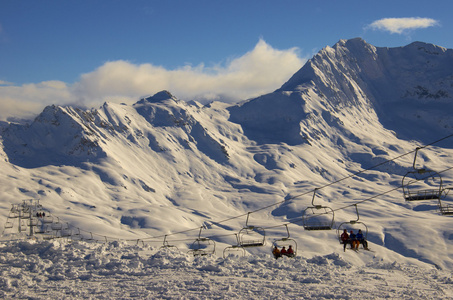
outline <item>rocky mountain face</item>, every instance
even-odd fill
[[[277,91],[230,107],[214,103],[204,107],[194,101],[190,104],[180,101],[165,91],[139,101],[132,107],[123,107],[107,103],[99,109],[85,111],[71,107],[48,106],[29,126],[11,125],[2,132],[4,147],[10,162],[28,167],[83,161],[107,156],[102,146],[114,137],[121,136],[130,143],[148,147],[157,152],[164,151],[153,134],[145,134],[144,129],[133,128],[134,118],[145,120],[148,127],[178,131],[183,135],[173,139],[178,142],[177,147],[195,148],[219,163],[227,162],[229,157],[227,140],[231,138],[226,132],[231,130],[242,133],[240,139],[252,141],[260,145],[285,143],[289,145],[300,145],[324,137],[328,139],[334,138],[330,133],[345,135],[355,134],[358,124],[361,132],[367,128],[383,128],[392,130],[402,139],[413,139],[428,142],[433,138],[448,133],[453,125],[451,114],[453,91],[453,50],[419,42],[398,48],[381,48],[373,46],[358,38],[350,40],[342,40],[332,47],[326,47],[310,60]],[[221,106],[222,130],[208,131],[203,123],[206,115],[219,110],[210,107]]]
[[[453,50],[420,42],[415,42],[404,47],[392,48],[376,47],[367,43],[360,38],[349,40],[342,40],[332,47],[326,47],[316,55],[287,82],[281,87],[280,91],[300,91],[313,90],[330,106],[330,110],[334,111],[349,107],[362,107],[364,111],[372,110],[376,113],[381,123],[388,129],[393,130],[403,139],[415,139],[427,142],[433,141],[433,132],[439,136],[450,133],[453,123],[451,116],[453,93],[453,75],[451,71],[453,64]]]

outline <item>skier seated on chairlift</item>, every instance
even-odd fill
[[[281,255],[283,256],[283,255],[287,256],[287,251],[285,246],[284,245],[280,251]]]
[[[344,251],[345,251],[347,243],[348,244],[350,244],[350,241],[349,236],[347,232],[347,229],[344,229],[344,230],[340,237],[341,241],[342,245],[343,243]]]
[[[281,257],[281,253],[277,246],[276,245],[273,249],[272,254],[273,254],[275,259],[279,259],[277,258]]]
[[[356,250],[358,250],[359,244],[360,244],[358,239],[357,238],[356,234],[351,230],[349,236],[351,245],[351,249]]]
[[[362,231],[359,229],[357,234],[356,237],[357,241],[361,244],[362,244],[365,250],[369,250],[368,248],[368,244],[366,240],[363,235]],[[358,249],[358,246],[357,247]]]
[[[290,244],[286,252],[286,256],[290,257],[294,257],[295,256],[294,251],[291,245]]]

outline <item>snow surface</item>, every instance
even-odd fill
[[[1,124],[0,172],[0,222],[5,224],[0,246],[1,290],[3,298],[57,299],[154,298],[210,299],[231,298],[347,298],[450,299],[453,295],[453,240],[452,217],[439,214],[438,201],[405,202],[401,187],[403,176],[412,169],[416,147],[423,146],[417,154],[416,167],[433,169],[441,173],[444,187],[452,187],[453,176],[452,100],[452,51],[428,44],[416,43],[400,48],[377,48],[359,39],[353,39],[322,50],[276,92],[232,106],[217,101],[205,106],[193,101],[189,103],[178,100],[167,91],[142,99],[132,106],[106,103],[98,109],[86,110],[72,107],[48,106],[31,124]],[[359,212],[359,220],[367,226],[370,251],[343,251],[336,230],[304,231],[303,218],[306,207],[321,205],[334,209],[335,227],[357,218],[355,203]],[[265,229],[265,246],[248,248],[224,259],[224,249],[238,243],[237,236],[246,225]],[[36,217],[34,228],[53,229],[29,238],[29,219],[22,220],[25,229],[18,233],[19,223],[11,209],[38,202],[40,206],[32,206],[33,212],[45,212],[55,228]],[[274,259],[270,254],[273,240],[286,238],[288,233],[297,243],[297,258]],[[215,254],[195,258],[190,251],[196,241],[205,238],[215,243]],[[441,203],[452,204],[449,194]]]
[[[430,268],[423,268],[392,262],[372,260],[372,254],[353,254],[357,256],[370,256],[370,262],[366,265],[360,266],[349,263],[342,258],[342,254],[316,255],[312,257],[283,258],[276,260],[268,254],[243,257],[231,256],[224,259],[216,256],[194,257],[185,253],[167,248],[162,249],[119,242],[100,244],[81,242],[69,243],[61,240],[50,242],[19,241],[3,244],[0,248],[1,298],[39,299],[226,299],[355,299],[451,299],[453,288],[451,273]]]

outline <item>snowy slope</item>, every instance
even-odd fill
[[[344,272],[344,266],[355,269],[344,280],[370,272],[369,280],[374,283],[384,265],[386,278],[394,271],[395,262],[436,273],[433,284],[447,284],[446,291],[451,292],[451,278],[435,268],[451,272],[453,265],[453,232],[450,228],[451,217],[438,214],[437,201],[404,202],[400,186],[404,175],[412,169],[415,148],[451,134],[452,77],[450,71],[453,63],[452,50],[417,42],[402,48],[378,48],[354,38],[323,49],[277,91],[233,106],[217,102],[206,105],[178,100],[167,91],[142,99],[132,106],[108,103],[97,109],[83,110],[74,107],[48,106],[30,125],[2,124],[0,155],[0,223],[16,222],[12,228],[5,228],[3,240],[17,239],[17,219],[9,218],[11,206],[33,198],[39,201],[47,215],[66,226],[72,237],[109,242],[102,250],[92,250],[90,243],[80,242],[71,250],[90,248],[85,255],[99,255],[92,268],[76,259],[72,269],[63,275],[55,271],[27,277],[33,282],[59,277],[62,281],[92,279],[107,273],[116,278],[125,263],[135,276],[154,275],[156,264],[170,260],[169,269],[183,268],[214,272],[225,271],[220,258],[225,247],[237,244],[236,235],[247,224],[266,228],[265,247],[247,248],[247,255],[257,255],[257,262],[250,258],[232,262],[231,269],[262,278],[264,285],[256,284],[258,289],[279,277],[263,274],[268,267],[277,270],[290,267],[286,261],[276,264],[268,254],[273,240],[287,236],[285,223],[298,246],[297,266],[304,268],[329,265],[323,272]],[[304,230],[301,219],[306,208],[318,204],[335,209],[335,225],[358,218],[353,204],[357,204],[361,220],[368,226],[368,239],[373,252],[343,251],[335,230],[317,232]],[[452,186],[453,137],[419,150],[416,165],[441,171],[445,186]],[[186,255],[193,241],[200,236],[209,237],[216,242],[216,255],[203,267],[204,262]],[[114,262],[108,266],[103,264],[116,254],[116,248],[156,255],[149,259],[138,257]],[[0,255],[7,277],[16,276],[8,271],[11,247],[35,247],[15,242],[4,246]],[[298,277],[294,269],[293,283],[307,280],[329,286],[336,278],[322,280],[308,276]],[[184,254],[162,254],[158,249],[165,241],[178,247]],[[17,294],[12,279],[3,283],[3,289]],[[40,256],[33,268],[55,264]],[[404,293],[398,288],[396,295],[380,293],[380,297],[398,297]],[[37,248],[53,249],[49,242],[39,242]],[[296,295],[308,297],[314,294],[297,290]],[[410,295],[423,297],[412,286]],[[352,175],[387,161],[392,160],[371,170]],[[201,279],[197,277],[189,284],[196,285]],[[136,245],[140,249],[129,248],[122,244]],[[21,269],[30,264],[14,263]],[[409,281],[411,269],[403,275]],[[23,250],[23,260],[31,260]],[[233,298],[235,292],[222,294]],[[163,294],[149,292],[149,297]]]

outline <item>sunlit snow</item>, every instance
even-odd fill
[[[452,97],[453,93],[453,51],[419,42],[400,48],[377,48],[358,38],[322,50],[277,91],[233,106],[217,102],[206,105],[178,100],[167,91],[142,99],[132,106],[108,103],[97,109],[85,110],[73,107],[49,106],[30,124],[2,124],[0,155],[0,224],[5,224],[0,247],[0,297],[40,299],[106,299],[110,298],[217,299],[287,298],[340,299],[348,298],[449,299],[453,296],[453,242],[452,216],[441,214],[438,200],[405,201],[402,182],[408,172],[424,168],[436,171],[442,181],[441,192],[443,208],[449,208],[453,203],[448,193],[453,181]],[[337,229],[366,231],[370,251],[345,249],[339,242]],[[297,257],[273,259],[270,249],[277,239],[281,245],[297,246]],[[315,220],[333,224],[333,230],[309,230]],[[425,188],[439,188],[439,182],[416,181]],[[244,228],[261,230],[262,236],[249,231],[243,238]],[[320,216],[306,218],[308,214],[321,210],[325,212]],[[193,251],[200,243],[206,252]],[[245,242],[264,246],[246,248]]]

